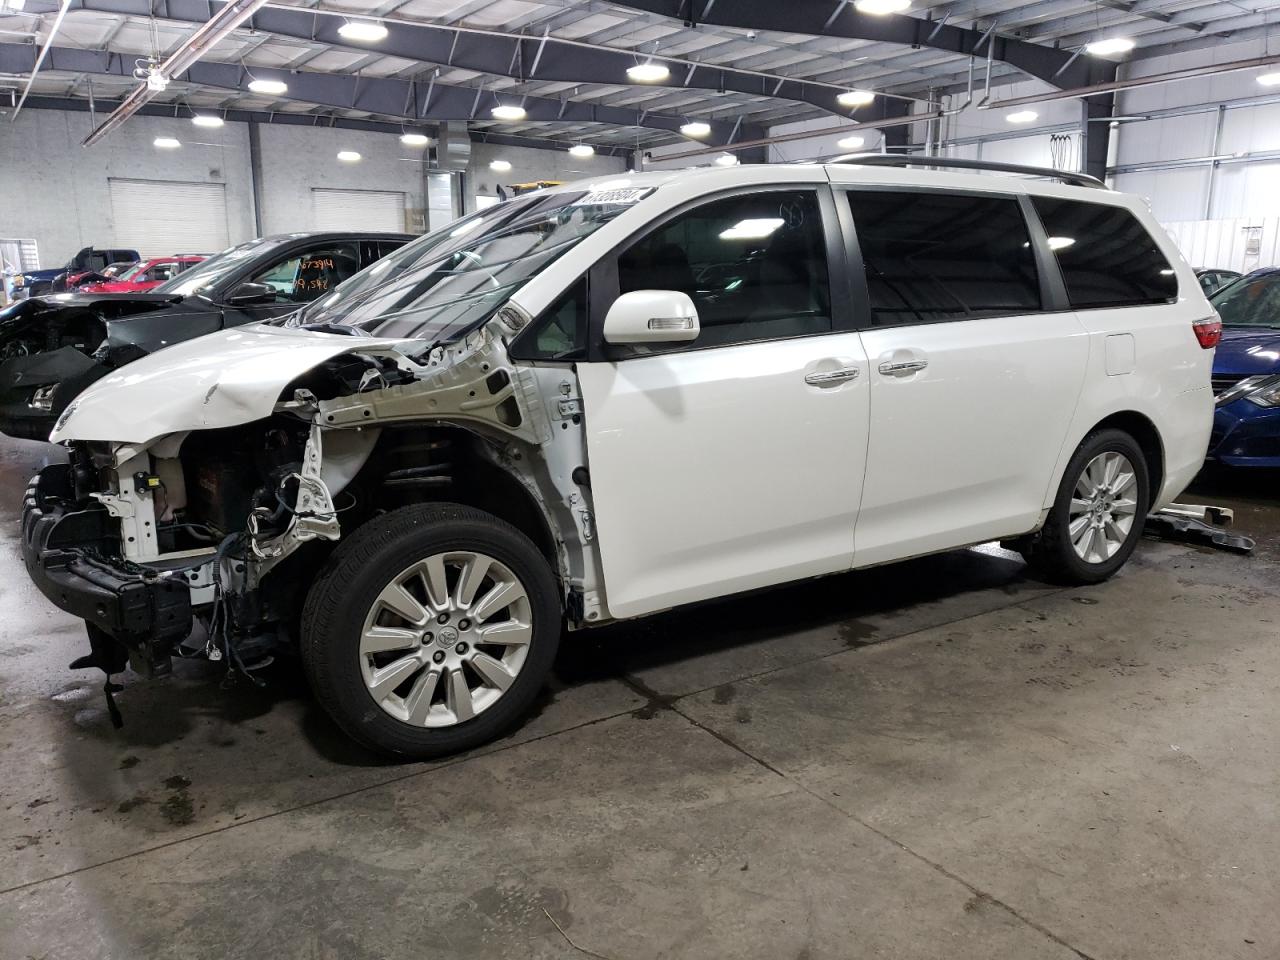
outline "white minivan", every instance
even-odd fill
[[[547,189],[491,207],[405,246],[282,323],[234,328],[162,350],[97,381],[68,408],[51,437],[69,448],[68,462],[43,469],[27,491],[24,550],[30,575],[53,602],[87,621],[91,651],[75,666],[162,674],[175,656],[206,657],[250,673],[287,649],[298,651],[319,702],[360,743],[404,759],[435,756],[490,740],[520,718],[547,677],[563,627],[578,629],[752,590],[998,539],[1015,547],[1042,576],[1074,584],[1110,577],[1132,553],[1148,512],[1172,501],[1202,465],[1212,422],[1211,362],[1220,327],[1192,271],[1142,203],[1080,175],[1016,168],[1035,177],[916,169],[911,159],[876,157],[841,163],[630,174]]]

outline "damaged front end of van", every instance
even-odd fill
[[[87,623],[89,651],[71,666],[100,668],[109,678],[127,666],[147,678],[169,673],[175,658],[205,658],[247,674],[298,647],[304,604],[341,539],[402,506],[437,503],[483,511],[522,534],[545,559],[555,579],[560,611],[571,627],[604,619],[576,376],[571,363],[519,364],[507,352],[534,319],[511,294],[625,207],[581,191],[518,199],[410,245],[283,324],[246,326],[181,343],[127,365],[96,382],[65,409],[49,439],[66,447],[67,460],[41,469],[25,493],[21,543],[28,572],[46,598]]]
[[[99,384],[67,409],[51,438],[67,447],[68,461],[48,466],[32,479],[23,503],[22,544],[27,570],[52,602],[86,621],[91,651],[73,665],[115,674],[127,665],[146,677],[169,673],[174,657],[203,657],[248,672],[290,648],[305,593],[334,541],[374,517],[408,503],[437,500],[475,505],[507,520],[528,535],[554,563],[566,588],[564,606],[575,620],[591,617],[597,599],[581,546],[591,544],[591,511],[571,472],[582,460],[577,431],[552,431],[556,420],[576,417],[572,381],[551,384],[556,403],[548,410],[538,372],[510,363],[500,334],[514,334],[528,319],[508,306],[494,323],[451,345],[436,345],[258,326],[201,339],[138,362]]]

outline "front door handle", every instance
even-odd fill
[[[893,362],[887,361],[879,363],[878,369],[879,373],[886,376],[905,376],[924,369],[928,367],[928,361],[923,359]]]
[[[807,384],[819,386],[843,382],[856,379],[860,371],[857,366],[847,366],[835,370],[827,371],[816,371],[805,374],[804,380]]]

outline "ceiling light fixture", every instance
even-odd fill
[[[1085,45],[1085,51],[1090,54],[1100,56],[1110,56],[1128,53],[1135,47],[1135,43],[1132,39],[1121,37],[1113,37],[1091,42]]]
[[[495,159],[490,162],[489,167],[493,171],[503,173],[508,172],[512,169],[512,165],[509,161],[502,159]]]
[[[711,128],[710,124],[702,121],[692,121],[684,123],[679,129],[681,133],[687,137],[696,138],[707,137],[711,132]]]
[[[495,119],[513,121],[523,120],[526,116],[526,112],[524,108],[516,105],[508,105],[500,104],[491,109],[491,114]]]
[[[591,145],[583,144],[575,144],[568,149],[569,154],[576,158],[587,158],[592,157],[595,153],[595,149]]]
[[[629,67],[626,72],[628,77],[632,80],[639,83],[656,83],[666,80],[670,75],[670,69],[663,64],[648,61]]]
[[[725,153],[716,157],[714,161],[715,165],[725,167],[730,167],[738,165],[738,159],[734,154]]]
[[[165,149],[174,149],[178,148],[182,145],[178,139],[171,137],[157,137],[153,140],[153,144],[156,148]]]
[[[338,34],[345,39],[356,42],[365,43],[374,43],[382,41],[387,37],[389,32],[386,26],[378,22],[359,20],[344,22],[338,29]]]
[[[1026,124],[1035,121],[1038,117],[1038,113],[1031,110],[1025,110],[1008,114],[1006,117],[1007,122],[1018,124]]]
[[[1259,75],[1256,79],[1259,84],[1267,87],[1280,86],[1280,72],[1275,72]]]
[[[251,79],[247,86],[249,90],[255,93],[270,95],[280,95],[285,93],[288,88],[286,83],[278,80],[262,79]]]
[[[877,16],[881,16],[903,12],[910,8],[910,0],[855,0],[854,6],[859,12]]]
[[[869,105],[875,100],[875,93],[871,91],[855,89],[843,92],[838,95],[836,99],[841,106],[850,107],[857,107]]]
[[[345,163],[352,163],[359,162],[362,158],[361,153],[351,150],[341,150],[336,155],[338,160]]]
[[[208,128],[218,128],[224,126],[224,121],[221,117],[211,114],[194,114],[190,120],[196,126]]]
[[[1064,249],[1071,246],[1076,242],[1074,238],[1069,237],[1049,236],[1046,241],[1051,250],[1057,250]]]
[[[405,132],[400,137],[400,142],[406,146],[421,147],[427,146],[430,142],[430,138],[424,134],[419,133]]]
[[[836,145],[842,149],[854,149],[862,147],[865,143],[865,139],[860,136],[850,136],[839,139]]]

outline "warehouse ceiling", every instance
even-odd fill
[[[903,112],[911,101],[963,83],[972,58],[1001,84],[1033,77],[1062,88],[1109,79],[1120,59],[1142,58],[1265,35],[1280,3],[1251,4],[1208,0],[1067,0],[916,2],[902,15],[872,16],[846,0],[641,0],[622,2],[556,0],[390,0],[374,7],[349,0],[324,0],[320,3],[269,3],[150,101],[180,113],[196,108],[311,117],[318,123],[360,119],[429,126],[443,120],[466,122],[479,133],[622,147],[649,146],[681,140],[678,128],[690,119],[712,123],[711,143],[735,142],[761,135],[769,125],[832,115],[868,120]],[[73,0],[30,89],[35,105],[86,103],[107,110],[139,84],[133,75],[139,60],[162,59],[184,42],[212,11],[203,0]],[[19,97],[56,20],[59,4],[46,0],[0,0],[0,54],[0,90]],[[1077,53],[1086,42],[1124,36],[1138,44],[1130,54],[1112,59]],[[337,31],[351,19],[380,21],[390,33],[377,42],[354,42]],[[630,82],[626,68],[650,61],[668,67],[668,78],[650,85]],[[851,110],[836,103],[837,94],[853,88],[876,91],[875,103]],[[253,78],[283,79],[287,93],[267,96],[245,89]],[[522,106],[528,115],[520,121],[494,121],[490,111],[500,104]]]

